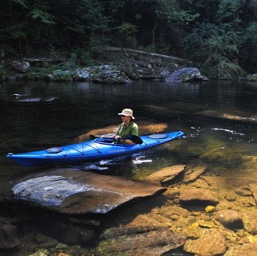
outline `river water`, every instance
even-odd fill
[[[242,81],[212,81],[207,82],[175,84],[158,81],[138,81],[125,85],[118,85],[96,84],[84,82],[78,83],[55,83],[33,82],[23,83],[11,82],[0,84],[0,104],[1,108],[0,121],[0,191],[1,199],[7,197],[6,193],[12,185],[12,180],[33,172],[43,171],[39,168],[27,168],[18,166],[4,156],[9,152],[15,153],[34,150],[73,143],[78,136],[91,130],[111,125],[116,125],[121,121],[117,113],[127,106],[133,109],[136,120],[154,120],[167,123],[167,131],[180,130],[185,131],[185,137],[177,143],[170,143],[135,156],[132,160],[122,159],[115,163],[106,161],[103,165],[87,164],[83,165],[82,170],[92,170],[109,175],[118,175],[139,179],[163,167],[175,164],[192,164],[200,160],[208,165],[215,166],[221,170],[223,174],[234,172],[243,172],[242,168],[238,168],[237,161],[244,154],[253,156],[257,154],[256,145],[256,125],[252,122],[241,122],[196,115],[188,110],[188,106],[195,106],[199,111],[207,109],[216,110],[226,113],[246,113],[250,116],[257,112],[257,86],[253,83]],[[180,110],[186,110],[186,115],[164,116],[144,110],[153,106],[168,108],[179,106]],[[219,158],[210,156],[219,150]],[[25,94],[34,103],[26,101]],[[206,153],[209,157],[203,157]]]

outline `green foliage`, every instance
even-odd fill
[[[219,3],[219,9],[217,13],[219,20],[233,19],[237,17],[241,7],[241,0],[221,0]]]
[[[92,35],[89,40],[89,48],[90,56],[93,58],[95,58],[102,54],[102,46],[106,45],[108,42],[105,37],[103,37],[100,35],[92,34]]]
[[[27,0],[13,0],[13,2],[25,8],[27,7]],[[9,2],[11,2],[10,0]]]
[[[56,1],[48,0],[35,1],[23,0],[1,0],[0,5],[0,49],[3,54],[26,54],[39,50],[51,53],[53,48],[56,55],[63,50],[70,50],[78,53],[72,57],[73,61],[68,65],[73,65],[90,63],[92,59],[102,54],[102,45],[110,43],[116,46],[135,47],[149,49],[163,53],[170,53],[180,57],[192,59],[206,65],[214,66],[218,74],[222,74],[219,70],[230,70],[234,75],[242,72],[237,68],[239,64],[256,72],[257,60],[257,1],[227,0],[136,0],[60,0]],[[87,49],[79,53],[77,49]]]
[[[0,82],[6,80],[8,76],[8,73],[5,67],[1,64],[0,65]]]
[[[187,11],[182,9],[180,5],[180,2],[176,0],[168,0],[170,1],[164,0],[157,0],[155,1],[157,5],[156,12],[157,16],[161,19],[164,19],[168,21],[168,23],[177,22],[183,22],[187,23],[188,22],[192,22],[194,19],[200,15],[197,13],[193,14],[189,14],[191,13]]]
[[[242,43],[248,42],[250,41],[255,44],[256,42],[257,44],[257,22],[251,22],[246,28],[242,34]]]
[[[120,26],[117,27],[118,32],[121,33],[129,34],[134,33],[137,31],[136,26],[133,25],[127,22],[122,23]]]
[[[198,24],[198,27],[195,28],[192,33],[186,36],[182,42],[189,51],[191,48],[196,55],[208,55],[213,54],[220,53],[225,56],[233,56],[239,52],[240,38],[240,34],[233,31],[225,31],[222,27],[208,23],[203,24]],[[194,51],[197,49],[201,49],[201,53],[200,51]],[[202,52],[202,49],[204,49],[204,52]]]
[[[212,66],[213,68],[211,72],[216,73],[215,77],[216,76],[224,78],[231,77],[238,77],[243,73],[237,62],[237,56],[239,52],[240,42],[240,37],[238,33],[231,31],[225,31],[224,28],[208,23],[204,24],[200,24],[197,28],[193,30],[193,33],[186,37],[183,43],[188,50],[192,55],[194,57],[198,59],[198,61],[204,62],[206,66]]]
[[[128,44],[130,46],[136,46],[137,42],[135,35],[135,34],[137,31],[137,27],[131,23],[125,22],[121,24],[115,29],[118,31],[118,35],[120,42],[122,42],[124,44]]]
[[[230,79],[237,78],[244,75],[245,72],[242,69],[239,65],[230,61],[230,60],[223,56],[217,56],[216,63],[218,64],[214,65],[213,66],[213,73],[215,73],[215,75],[214,76],[221,79]]]
[[[239,59],[243,66],[244,65],[250,72],[256,73],[256,67],[257,53],[256,49],[257,41],[257,23],[255,22],[251,22],[242,33],[241,42],[241,49]]]
[[[44,12],[44,11],[37,8],[33,9],[30,13],[30,16],[34,19],[36,20],[37,19],[41,22],[47,24],[55,24],[54,20],[54,16],[48,13]]]

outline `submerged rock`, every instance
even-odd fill
[[[252,113],[240,111],[232,112],[223,113],[225,112],[222,110],[203,110],[205,111],[200,111],[195,113],[196,115],[209,117],[222,119],[227,120],[237,121],[249,123],[257,123],[257,115],[253,115]]]
[[[183,173],[186,167],[185,165],[176,165],[174,166],[166,167],[157,172],[154,173],[150,175],[146,178],[146,181],[158,183],[164,184],[162,183],[168,183],[175,179],[177,177],[182,173]]]
[[[101,236],[101,240],[97,247],[97,254],[95,254],[99,256],[106,255],[125,255],[129,256],[140,255],[157,256],[176,248],[180,247],[184,244],[186,240],[186,236],[182,234],[172,232],[169,228],[149,226],[150,227],[145,226],[143,227],[123,227],[107,229]]]
[[[234,210],[223,210],[216,212],[214,215],[215,219],[222,223],[225,226],[232,229],[241,229],[243,228],[243,224],[242,219],[238,212]]]
[[[186,168],[185,175],[183,182],[185,183],[189,183],[194,181],[198,178],[203,174],[204,174],[206,170],[206,166],[201,166],[193,167],[189,166]]]
[[[224,255],[225,256],[244,256],[242,255],[249,256],[256,256],[257,248],[257,242],[253,243],[244,244],[239,246],[235,246],[230,248],[229,249]]]
[[[20,243],[20,242],[17,235],[18,231],[18,229],[13,225],[12,225],[8,219],[1,217],[0,220],[0,249],[6,249],[13,248],[19,245]]]
[[[30,202],[31,204],[43,207],[56,211],[71,214],[75,214],[96,213],[105,214],[123,204],[139,199],[161,193],[166,189],[159,186],[151,185],[143,182],[130,180],[124,178],[102,175],[65,168],[63,169],[57,169],[32,177],[28,177],[24,180],[16,184],[12,189],[15,199],[23,201]]]
[[[208,189],[192,188],[188,188],[190,189],[185,189],[180,192],[179,201],[183,204],[194,202],[197,202],[205,204],[207,203],[211,205],[215,205],[219,203],[219,201],[216,195],[209,190]]]
[[[224,238],[220,234],[217,230],[211,229],[204,229],[202,233],[200,238],[195,240],[187,240],[184,246],[184,249],[186,252],[193,253],[196,255],[206,256],[215,255],[220,255],[226,252],[227,246],[227,244]]]
[[[243,223],[245,230],[251,234],[256,235],[257,235],[257,210],[255,209],[245,209],[243,213],[242,214]]]

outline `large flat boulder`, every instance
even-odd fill
[[[70,214],[77,214],[96,213],[103,214],[107,213],[121,205],[136,200],[162,193],[165,189],[163,187],[146,183],[139,181],[130,180],[115,176],[101,175],[93,173],[66,168],[56,169],[24,178],[15,184],[12,189],[14,197],[17,200],[28,202],[33,205],[42,207],[59,212]]]

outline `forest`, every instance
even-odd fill
[[[1,59],[14,57],[52,55],[56,55],[66,52],[72,58],[85,65],[89,64],[95,57],[102,54],[101,46],[108,45],[136,49],[170,55],[192,60],[195,65],[199,67],[210,75],[218,76],[225,72],[238,77],[246,73],[256,73],[257,51],[257,0],[108,0],[0,0],[0,53]]]

